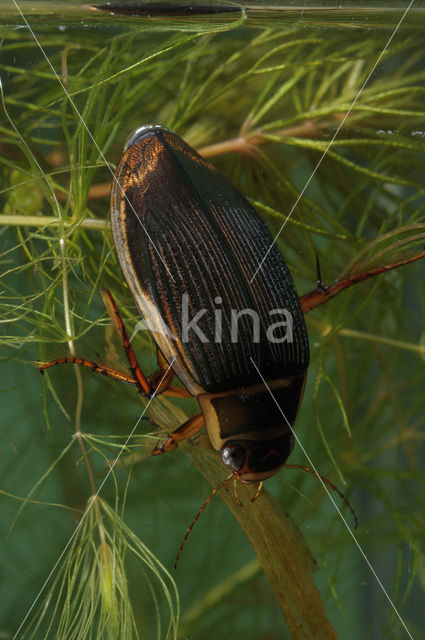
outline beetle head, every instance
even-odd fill
[[[234,472],[236,472],[242,481],[247,482],[258,482],[264,480],[273,475],[284,465],[294,446],[294,438],[291,431],[278,438],[269,440],[232,440],[227,442],[221,449],[221,458],[224,465]]]

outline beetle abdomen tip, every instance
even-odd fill
[[[159,124],[152,124],[148,125],[144,125],[136,129],[128,138],[124,146],[124,152],[127,151],[130,146],[145,135],[155,130],[160,131],[164,131],[171,132],[171,130],[164,126]]]

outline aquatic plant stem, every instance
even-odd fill
[[[220,491],[219,496],[231,511],[249,539],[270,582],[291,634],[293,640],[336,640],[336,633],[328,619],[313,579],[313,572],[317,566],[299,530],[280,503],[263,489],[259,498],[255,502],[251,501],[257,486],[241,485],[238,489],[243,505],[241,508],[235,500],[232,492]],[[222,471],[213,458],[205,435],[197,439],[197,446],[184,446],[184,452],[192,463],[214,487],[223,479]]]
[[[68,228],[77,223],[71,219],[66,221],[58,219],[56,216],[13,215],[9,214],[5,214],[0,216],[0,226],[14,226],[35,227],[42,228],[50,226],[61,226],[65,228]],[[78,222],[78,227],[101,231],[105,231],[109,229],[109,222],[105,219],[87,218]]]
[[[235,152],[240,153],[247,152],[251,149],[265,144],[269,141],[266,132],[257,131],[251,134],[238,136],[238,137],[202,147],[197,151],[201,156],[208,158]],[[308,120],[300,125],[273,132],[269,135],[285,137],[298,137],[317,138],[320,132],[321,126],[313,120]]]
[[[83,435],[81,431],[81,415],[84,393],[81,372],[78,366],[74,365],[74,371],[76,376],[77,386],[77,399],[75,411],[75,433],[85,464],[89,480],[91,492],[94,504],[100,539],[102,544],[105,544],[105,534],[102,522],[102,518],[98,502],[93,470],[84,441]],[[60,250],[62,265],[62,282],[65,324],[66,332],[69,337],[68,342],[69,353],[75,357],[75,349],[73,339],[72,323],[69,304],[69,294],[68,271],[66,244],[66,237],[62,235],[59,241]]]

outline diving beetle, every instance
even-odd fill
[[[137,363],[126,329],[110,292],[102,290],[103,299],[123,343],[131,375],[73,356],[38,364],[42,373],[49,367],[67,362],[86,366],[94,371],[133,385],[145,396],[166,395],[197,398],[201,411],[170,434],[151,454],[158,455],[175,449],[179,442],[196,434],[205,426],[212,447],[221,452],[221,459],[235,480],[259,483],[273,475],[284,465],[294,446],[293,426],[302,400],[309,361],[309,342],[303,315],[358,282],[423,258],[425,251],[401,261],[369,270],[337,281],[330,288],[323,285],[318,268],[318,287],[299,299],[290,273],[267,228],[253,207],[222,174],[172,131],[158,124],[140,128],[130,137],[114,175],[111,193],[111,224],[116,253],[127,284],[136,305],[156,345],[159,370],[147,378]],[[175,375],[185,388],[171,384]],[[328,484],[348,503],[336,487],[320,476]]]
[[[152,453],[156,455],[176,448],[178,442],[196,433],[205,425],[213,449],[220,450],[222,463],[244,482],[260,482],[276,473],[285,463],[294,445],[292,430],[303,394],[309,360],[309,343],[303,315],[292,277],[267,228],[251,205],[225,177],[172,131],[160,126],[147,126],[137,130],[126,143],[125,152],[116,170],[111,193],[111,225],[118,260],[135,303],[156,344],[160,371],[152,377],[147,393],[166,393],[168,384],[175,374],[190,395],[197,398],[202,412],[177,428]],[[163,377],[169,367],[165,382],[157,390],[154,383]],[[265,260],[252,283],[259,264],[267,253]],[[263,385],[258,370],[267,382],[268,389]]]

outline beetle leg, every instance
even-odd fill
[[[186,398],[192,398],[193,394],[188,391],[187,389],[173,385],[170,384],[167,389],[163,392],[163,395],[166,395],[171,397]]]
[[[94,372],[119,381],[135,386],[142,395],[149,396],[162,394],[174,397],[189,398],[193,395],[184,388],[177,387],[170,384],[174,373],[157,348],[157,358],[160,369],[147,378],[138,363],[129,339],[127,331],[112,295],[108,289],[101,289],[101,294],[106,308],[114,326],[118,333],[124,348],[132,375],[119,371],[107,366],[101,365],[83,358],[72,356],[62,358],[46,362],[35,362],[42,374],[48,368],[61,364],[68,363],[80,365],[89,368]]]
[[[167,385],[162,384],[160,392],[167,396],[183,398],[190,398],[194,395],[184,388],[175,386],[170,384],[172,377],[174,375],[170,369],[171,374],[167,380]],[[155,379],[162,380],[165,382],[163,379],[165,373],[169,368],[169,364],[157,346],[156,352],[157,354],[157,362],[160,370],[151,376],[149,378],[149,382],[154,384]],[[158,393],[157,388],[155,393]]]
[[[168,364],[161,351],[160,351],[158,347],[156,349],[157,361],[158,365],[161,370],[167,370],[169,365]]]
[[[174,375],[174,373],[160,351],[157,348],[157,361],[160,369],[147,378],[140,367],[138,363],[128,336],[127,331],[118,309],[112,295],[108,289],[101,289],[101,294],[106,308],[117,331],[120,336],[127,358],[131,372],[136,382],[139,392],[149,396],[162,394],[177,397],[192,397],[192,394],[185,389],[177,387],[171,386],[171,381]]]
[[[101,289],[100,291],[103,301],[114,326],[120,337],[129,365],[130,370],[137,382],[139,391],[145,395],[152,395],[154,390],[140,367],[135,356],[126,328],[123,322],[113,297],[108,289]]]
[[[316,263],[317,283],[317,289],[322,291],[325,292],[327,291],[329,287],[327,287],[322,280],[321,271],[319,259],[319,257],[316,253]]]
[[[237,490],[237,482],[240,481],[238,476],[236,475],[234,475],[233,479],[233,483],[234,493],[235,499],[238,505],[238,506],[243,507],[243,504],[239,497]]]
[[[389,265],[385,265],[368,271],[362,272],[340,280],[328,287],[324,287],[322,281],[318,282],[319,286],[317,288],[301,297],[300,298],[300,303],[302,311],[306,313],[326,302],[335,296],[341,291],[357,283],[372,277],[403,266],[425,257],[425,251],[404,260]]]
[[[258,498],[260,494],[263,485],[263,481],[260,481],[259,485],[258,486],[255,494],[251,500],[251,502],[255,502]]]
[[[176,449],[178,445],[177,443],[190,437],[199,432],[204,425],[204,418],[202,413],[189,419],[169,435],[167,437],[164,441],[154,448],[151,455],[156,456],[172,450]]]
[[[47,362],[40,362],[36,361],[35,363],[38,367],[41,373],[44,374],[44,371],[49,368],[60,364],[69,363],[84,366],[91,369],[94,373],[98,373],[110,378],[130,384],[138,387],[138,381],[130,375],[107,366],[97,364],[97,363],[78,357],[70,356]]]
[[[327,485],[338,494],[347,506],[351,512],[354,520],[354,529],[357,529],[358,523],[358,519],[356,514],[354,510],[348,500],[345,496],[338,488],[338,487],[327,478],[318,473],[316,470],[311,468],[307,466],[295,464],[285,464],[284,467],[290,469],[299,469],[311,473],[321,480],[325,484]]]
[[[119,335],[126,354],[132,376],[105,366],[99,365],[91,361],[85,359],[72,356],[54,360],[46,363],[37,363],[42,374],[49,367],[65,363],[71,363],[88,367],[94,372],[102,374],[108,377],[134,385],[142,395],[150,396],[157,390],[150,383],[139,366],[129,339],[127,331],[111,293],[106,289],[101,289],[100,291],[106,308],[114,326]],[[160,377],[157,384],[161,384],[161,391],[169,385],[173,374],[170,369],[171,375],[167,375],[165,385],[161,383]]]
[[[187,389],[175,386],[170,384],[173,377],[174,377],[174,373],[165,360],[158,358],[159,362],[158,363],[161,368],[157,371],[148,377],[148,382],[155,393],[155,395],[163,394],[172,397],[189,398],[194,396]],[[162,366],[164,362],[166,366]]]
[[[146,379],[152,391],[154,391],[156,396],[163,393],[166,394],[169,387],[174,374],[173,370],[167,366],[164,370],[161,368],[152,374]]]
[[[82,358],[74,356],[69,356],[46,362],[34,361],[42,374],[50,367],[66,363],[74,364],[87,367],[95,373],[101,374],[109,378],[129,384],[136,387],[140,390],[140,386],[138,380],[134,377],[122,371],[116,370],[108,366],[99,364],[95,362]],[[170,382],[174,374],[170,369],[170,375],[165,376],[166,370],[161,369],[149,376],[148,381],[152,386],[152,393],[155,392],[155,395],[163,394],[171,397],[186,398],[194,397],[187,389],[171,385]],[[159,387],[155,385],[156,379]]]

